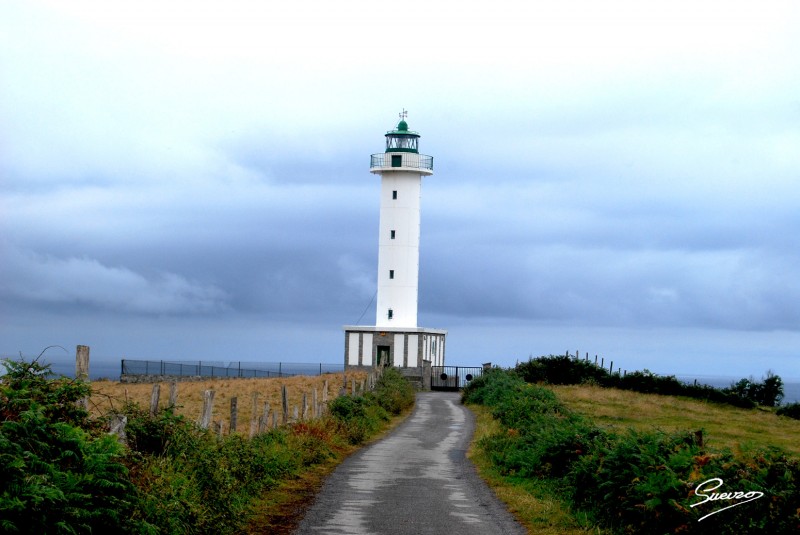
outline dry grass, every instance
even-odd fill
[[[709,447],[717,449],[728,448],[735,452],[747,451],[756,448],[776,446],[795,456],[800,456],[800,421],[778,416],[770,409],[744,409],[687,398],[640,393],[596,386],[571,385],[552,387],[560,400],[573,410],[591,417],[600,425],[621,429],[630,427],[638,430],[689,431],[704,429],[706,443]]]
[[[313,396],[313,390],[317,390],[318,401],[322,401],[326,380],[328,384],[328,400],[338,396],[346,377],[348,391],[354,378],[359,385],[366,377],[366,373],[358,372],[346,374],[326,374],[319,376],[302,376],[278,378],[237,379],[211,378],[207,380],[178,382],[177,413],[198,422],[202,411],[204,390],[215,391],[212,420],[230,422],[231,398],[237,398],[238,418],[237,432],[249,433],[252,410],[252,394],[257,392],[257,416],[263,412],[265,402],[269,403],[272,410],[281,408],[281,387],[286,384],[291,417],[294,406],[302,411],[302,397],[306,394],[310,412]],[[90,401],[90,410],[94,416],[100,416],[120,409],[126,401],[135,402],[145,409],[149,409],[154,383],[133,384],[104,380],[92,381],[92,395]],[[168,407],[170,383],[163,381],[160,385],[159,407]]]
[[[580,513],[576,513],[553,493],[546,481],[529,478],[524,480],[505,477],[496,470],[489,459],[475,444],[482,438],[500,431],[500,423],[492,418],[490,409],[480,405],[468,405],[476,416],[475,433],[467,455],[476,467],[482,479],[486,481],[500,500],[506,504],[510,512],[527,528],[528,532],[543,535],[574,535],[592,533],[607,533],[597,527],[591,527],[584,517],[581,522]]]

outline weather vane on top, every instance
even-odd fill
[[[399,113],[399,117],[403,120],[407,117],[407,111],[403,108],[401,113]]]

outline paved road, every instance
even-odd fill
[[[458,393],[427,392],[418,394],[414,413],[387,437],[353,455],[340,465],[328,479],[297,530],[296,535],[383,535],[456,534],[461,535],[522,534],[526,533],[477,475],[473,466],[464,456],[474,429],[473,415],[460,404]]]

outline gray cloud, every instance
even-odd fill
[[[44,306],[68,304],[76,308],[86,306],[116,313],[173,314],[188,314],[207,313],[223,310],[226,306],[226,294],[212,285],[203,285],[172,273],[160,273],[150,278],[126,268],[107,266],[94,259],[82,257],[57,258],[49,255],[41,255],[7,246],[4,248],[4,260],[1,277],[4,282],[0,288],[5,299],[18,300]]]
[[[689,329],[754,336],[753,354],[764,349],[769,332],[785,342],[787,356],[800,324],[800,203],[796,181],[800,164],[800,78],[792,20],[797,8],[752,6],[721,20],[712,8],[654,14],[629,1],[617,4],[633,23],[621,25],[614,11],[585,2],[580,20],[556,7],[532,6],[500,19],[481,9],[458,20],[430,5],[425,24],[408,28],[407,48],[397,49],[373,23],[385,21],[372,5],[358,24],[334,12],[309,21],[295,5],[244,12],[238,3],[221,14],[199,9],[191,20],[145,6],[141,25],[108,6],[87,11],[48,5],[0,7],[0,64],[9,83],[0,84],[0,227],[4,239],[0,286],[6,317],[15,306],[25,307],[25,324],[6,322],[3,338],[22,346],[35,337],[30,329],[61,324],[53,309],[70,316],[70,332],[92,334],[101,314],[108,347],[118,342],[155,351],[124,334],[132,323],[180,351],[202,323],[205,348],[221,348],[224,338],[263,346],[262,332],[286,347],[298,341],[286,333],[311,331],[339,359],[339,325],[355,322],[375,293],[379,178],[368,173],[368,155],[380,151],[401,107],[411,110],[410,125],[422,133],[421,151],[434,156],[436,173],[423,184],[420,318],[455,332],[450,348],[477,359],[486,351],[529,352],[528,330],[562,350],[561,343],[541,333],[591,333],[607,347],[637,353],[614,338],[652,330],[664,334],[664,353]],[[484,326],[504,344],[479,343],[470,328]],[[312,348],[292,347],[294,356],[317,354]],[[375,321],[370,308],[361,323]]]

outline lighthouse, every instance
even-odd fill
[[[396,128],[385,133],[385,152],[370,155],[370,173],[380,176],[380,214],[379,221],[376,312],[374,326],[345,326],[345,367],[367,368],[389,366],[404,368],[408,376],[429,366],[444,366],[446,330],[418,327],[418,305],[421,228],[420,224],[422,178],[433,174],[433,157],[419,153],[420,134],[409,129],[404,109]]]
[[[419,133],[409,130],[406,121],[401,119],[396,129],[386,133],[386,152],[371,155],[370,172],[381,176],[379,240],[376,327],[417,327],[421,191],[422,177],[433,174],[433,157],[418,153]]]

